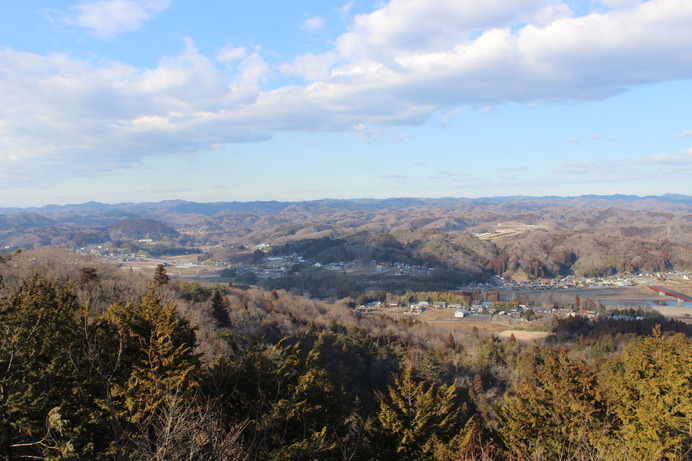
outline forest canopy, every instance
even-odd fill
[[[669,323],[649,324],[640,331],[623,331],[616,323],[589,336],[586,325],[555,326],[574,333],[569,342],[525,344],[487,334],[457,332],[444,334],[416,321],[360,316],[344,305],[324,303],[276,291],[183,282],[167,278],[163,267],[152,280],[67,251],[49,249],[4,255],[0,267],[0,455],[8,459],[118,459],[377,460],[690,459],[692,416],[692,343],[689,330]]]

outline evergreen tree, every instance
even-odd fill
[[[165,285],[169,283],[170,279],[163,264],[158,264],[156,267],[153,279],[153,284],[156,286]]]
[[[490,407],[486,397],[481,376],[479,374],[475,374],[473,379],[471,388],[469,390],[471,396],[476,406],[476,408],[482,419],[482,420],[486,425],[490,419]]]
[[[86,402],[81,401],[79,366],[81,362],[78,344],[77,325],[75,311],[76,303],[68,288],[58,288],[55,281],[48,281],[38,273],[26,281],[5,300],[0,301],[0,454],[7,459],[55,457],[65,458],[76,457],[83,447],[75,437],[75,427],[68,424],[67,417],[77,424]]]
[[[455,350],[457,346],[457,344],[455,340],[454,335],[450,332],[446,340],[446,346],[450,349]]]
[[[211,301],[211,305],[212,315],[216,321],[218,326],[222,328],[226,328],[230,326],[231,322],[228,312],[229,304],[225,296],[221,292],[220,290],[215,290]]]
[[[543,348],[534,372],[524,376],[520,381],[514,397],[509,397],[499,409],[498,416],[500,434],[505,444],[514,457],[521,459],[532,459],[536,457],[543,459],[558,459],[562,456],[571,459],[587,458],[595,452],[607,431],[607,427],[601,406],[596,396],[596,375],[594,370],[583,362],[570,360],[564,349],[555,350]]]
[[[96,269],[91,267],[84,267],[79,270],[79,283],[82,285],[86,285],[98,281],[99,277]]]
[[[226,414],[232,424],[243,424],[246,428],[243,434],[253,459],[291,460],[298,459],[331,459],[337,451],[336,435],[341,431],[343,410],[340,403],[343,399],[343,392],[333,382],[326,370],[319,365],[320,357],[317,351],[313,350],[304,357],[297,345],[289,346],[282,341],[270,347],[258,342],[248,344],[233,344],[238,351],[235,357],[222,357],[210,368],[207,386],[219,401],[224,402],[227,409]]]
[[[443,385],[438,387],[432,384],[414,379],[412,365],[408,363],[402,373],[394,378],[393,384],[388,386],[386,394],[376,391],[376,398],[379,409],[377,416],[376,430],[382,440],[388,442],[388,451],[380,452],[381,459],[402,459],[409,460],[444,459],[449,450],[458,449],[464,440],[463,422],[462,417],[463,410],[457,403],[457,389],[455,385]],[[384,444],[378,446],[385,448]]]
[[[691,456],[692,444],[692,340],[682,334],[663,337],[657,327],[652,336],[629,344],[621,354],[610,361],[600,375],[600,387],[609,405],[610,412],[616,419],[617,433],[623,444],[640,459],[663,459],[676,460]]]
[[[189,324],[178,316],[173,305],[164,305],[151,289],[138,303],[112,306],[103,316],[104,327],[110,330],[111,343],[109,347],[115,351],[120,346],[117,360],[122,360],[122,365],[109,384],[109,390],[120,422],[134,444],[143,442],[137,438],[147,438],[158,413],[173,400],[191,398],[199,382],[200,362],[193,350],[196,336]]]

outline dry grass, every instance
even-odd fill
[[[517,341],[524,342],[532,342],[541,341],[548,337],[551,334],[549,332],[537,331],[511,330],[504,330],[496,334],[497,337],[503,339],[509,339],[512,334]]]

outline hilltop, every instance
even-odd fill
[[[353,294],[354,289],[388,288],[394,291],[419,282],[441,289],[487,280],[494,276],[523,280],[572,275],[601,276],[642,271],[658,271],[692,268],[692,197],[681,195],[647,196],[586,196],[574,197],[541,197],[447,198],[434,199],[412,198],[335,200],[330,199],[302,202],[230,202],[200,203],[178,200],[150,203],[55,205],[25,209],[0,209],[0,247],[9,250],[56,245],[87,252],[96,252],[121,261],[143,256],[192,255],[192,263],[239,269],[238,275],[249,271],[272,280],[271,287],[309,289],[305,279],[318,279],[324,295]],[[364,265],[373,268],[369,271],[345,270]],[[385,268],[392,277],[379,277]],[[278,262],[267,267],[269,257]],[[330,272],[320,266],[332,265]],[[246,280],[258,282],[253,275]]]

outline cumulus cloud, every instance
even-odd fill
[[[572,17],[563,4],[561,14],[555,15],[549,24],[539,26],[535,19],[544,15],[545,9],[555,7],[538,0],[506,1],[496,0],[478,8],[476,2],[451,0],[432,7],[427,2],[415,0],[395,0],[373,14],[356,16],[352,29],[337,40],[337,48],[341,62],[332,69],[333,78],[370,87],[377,85],[394,96],[436,103],[495,103],[505,101],[573,100],[602,98],[625,90],[628,86],[691,75],[689,43],[692,39],[692,30],[682,24],[692,18],[692,3],[678,0],[666,0],[642,4],[638,8]]]
[[[452,50],[458,45],[470,42],[474,34],[489,29],[508,27],[517,22],[526,20],[544,7],[546,2],[542,0],[488,0],[481,6],[471,0],[440,0],[433,3],[423,0],[392,0],[381,8],[369,14],[356,15],[350,31],[339,38],[338,47],[341,53],[350,60],[369,59],[384,60],[387,56],[394,58],[407,55]]]
[[[109,40],[122,33],[139,30],[143,24],[169,7],[171,0],[100,0],[80,3],[70,6],[71,12],[62,18],[66,24],[87,29],[91,33],[103,39]]]
[[[279,66],[281,73],[285,75],[290,75],[301,76],[310,81],[319,81],[329,79],[330,75],[329,67],[334,60],[336,56],[333,52],[319,55],[309,54],[304,54],[298,57],[292,63],[285,63]]]
[[[692,129],[688,129],[690,130],[684,130],[680,135],[680,136],[687,137],[692,137]]]
[[[370,142],[377,131],[424,123],[436,114],[443,121],[460,108],[491,106],[506,102],[579,101],[609,97],[637,85],[692,78],[692,3],[688,0],[654,0],[646,2],[607,0],[591,11],[573,11],[568,4],[553,0],[489,0],[481,4],[474,0],[392,0],[371,13],[356,15],[345,33],[336,39],[333,49],[323,54],[301,55],[272,69],[259,52],[227,45],[214,58],[203,55],[188,39],[181,54],[161,58],[157,64],[145,70],[116,62],[92,62],[61,54],[44,56],[7,49],[0,50],[0,176],[25,179],[29,166],[45,165],[46,176],[68,164],[71,171],[99,172],[138,165],[142,156],[192,152],[225,143],[263,140],[280,131],[352,131]],[[137,28],[169,6],[169,0],[104,0],[74,5],[70,22],[106,39]],[[303,77],[305,83],[281,86],[272,80],[276,68],[284,75]],[[579,174],[594,166],[564,163],[559,170],[564,174]],[[313,19],[312,27],[320,26],[321,19]],[[608,164],[596,168],[608,172]]]
[[[136,166],[142,157],[150,155],[191,152],[221,143],[267,139],[270,135],[263,125],[240,118],[235,111],[259,99],[261,82],[268,67],[258,55],[252,54],[239,61],[232,79],[213,66],[214,62],[197,51],[189,40],[183,52],[176,56],[163,58],[156,67],[143,70],[117,63],[96,66],[89,62],[62,55],[43,56],[10,50],[0,51],[0,66],[4,71],[0,80],[0,176],[7,181],[22,179],[24,169],[30,166],[34,177],[59,173],[61,166],[68,166],[71,174],[90,174]]]

